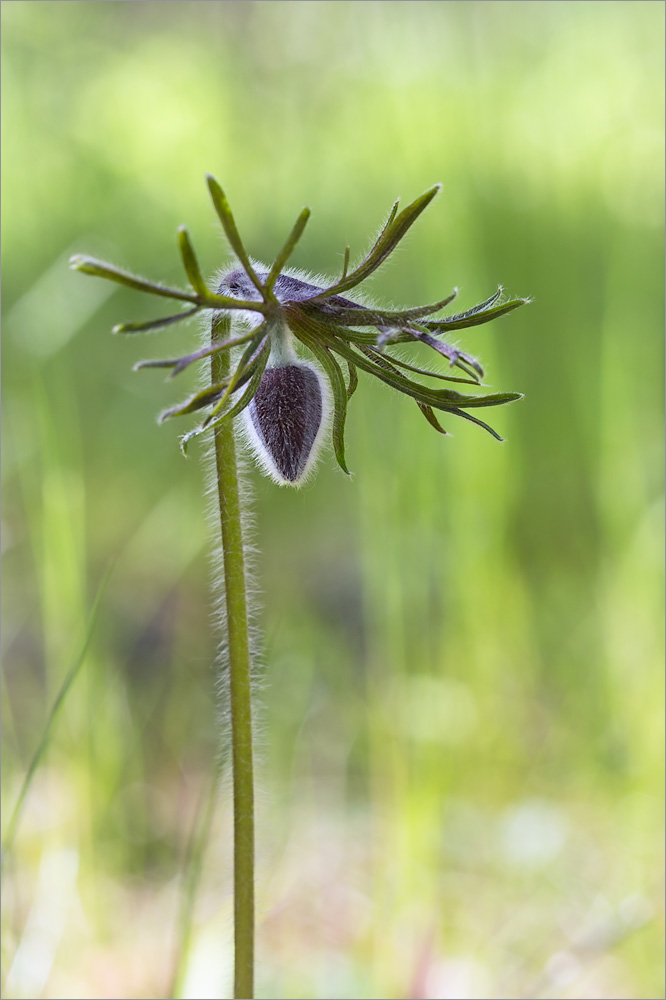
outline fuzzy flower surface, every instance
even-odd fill
[[[236,261],[218,277],[215,293],[206,285],[185,226],[179,229],[179,248],[191,291],[168,288],[89,257],[75,256],[70,263],[74,269],[188,305],[176,314],[142,323],[127,323],[113,328],[116,333],[137,333],[170,325],[206,310],[211,313],[210,340],[200,349],[175,359],[142,361],[135,368],[168,368],[172,378],[196,362],[227,351],[232,361],[228,375],[161,414],[162,420],[202,411],[204,420],[180,440],[184,453],[191,437],[241,416],[247,440],[261,468],[279,484],[301,486],[313,470],[322,445],[329,431],[338,465],[347,473],[344,434],[348,403],[357,387],[359,370],[412,398],[430,425],[444,435],[439,414],[450,414],[470,420],[500,440],[500,436],[473,411],[518,400],[521,393],[478,393],[484,373],[479,360],[443,339],[455,331],[489,322],[530,301],[525,298],[504,299],[501,287],[485,301],[454,315],[441,315],[456,297],[457,289],[433,304],[394,310],[380,309],[348,298],[346,294],[359,286],[387,259],[441,187],[436,184],[400,212],[396,201],[372,247],[351,271],[349,246],[345,251],[342,273],[338,281],[320,283],[286,266],[311,214],[305,207],[271,267],[249,259],[225,195],[213,177],[207,177],[211,197]],[[422,342],[445,360],[444,370],[429,370],[410,364],[392,351],[393,346]],[[460,392],[441,383],[461,383],[475,387],[477,392]]]

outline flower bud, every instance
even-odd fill
[[[245,423],[249,441],[263,470],[278,483],[301,486],[315,464],[324,433],[328,411],[328,399],[322,378],[314,366],[295,358],[287,363],[274,364],[264,371],[258,388],[245,412]]]

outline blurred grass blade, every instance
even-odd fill
[[[82,255],[76,255],[71,257],[69,262],[72,269],[91,275],[107,279],[130,288],[163,297],[192,302],[197,302],[197,296],[192,294],[148,281],[104,262]]]
[[[182,993],[190,948],[194,911],[205,851],[209,839],[215,808],[220,770],[219,765],[214,772],[205,795],[199,806],[187,843],[181,879],[181,891],[174,968],[168,994],[173,1000],[177,1000]]]
[[[41,739],[30,762],[19,793],[17,801],[9,820],[2,848],[2,856],[0,862],[0,870],[4,867],[5,859],[11,851],[27,795],[37,770],[50,743],[54,732],[56,722],[66,698],[84,663],[94,630],[100,605],[114,566],[113,561],[106,570],[97,590],[86,626],[80,648],[60,688],[51,710]]]
[[[198,295],[205,297],[210,293],[203,279],[195,252],[190,239],[186,226],[180,226],[178,232],[178,244],[185,271],[193,288]]]
[[[232,248],[250,279],[264,299],[263,287],[250,261],[235,223],[226,195],[214,177],[208,173],[206,178],[211,198],[228,240]]]
[[[300,214],[291,232],[284,245],[278,254],[273,264],[266,280],[264,288],[267,295],[272,296],[272,291],[276,280],[291,255],[299,240],[310,217],[311,213],[309,208],[305,207]]]

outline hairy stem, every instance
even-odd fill
[[[250,1000],[253,996],[254,950],[254,803],[250,649],[243,538],[235,439],[233,422],[228,420],[214,428],[215,465],[219,500],[225,587],[231,727],[234,814],[234,997],[238,1000]],[[227,352],[211,357],[211,382],[216,385],[229,376],[229,360]],[[212,339],[224,339],[228,335],[229,319],[213,319]]]

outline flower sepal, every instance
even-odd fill
[[[442,339],[447,334],[492,321],[531,301],[525,297],[504,298],[501,286],[490,297],[467,310],[448,316],[441,314],[457,296],[457,289],[432,304],[401,309],[380,309],[342,295],[360,285],[383,264],[442,187],[436,184],[400,212],[396,201],[369,251],[351,271],[349,246],[345,250],[341,277],[329,285],[286,267],[307,224],[311,211],[304,207],[270,268],[250,260],[224,192],[210,174],[207,181],[213,204],[237,262],[222,275],[215,293],[205,283],[187,228],[179,227],[178,245],[190,292],[154,283],[94,258],[78,255],[69,262],[74,269],[188,306],[182,312],[148,321],[116,325],[113,332],[130,334],[160,329],[208,310],[212,315],[210,341],[197,350],[173,359],[140,361],[134,368],[165,368],[171,379],[197,362],[227,353],[234,359],[229,374],[162,413],[160,421],[207,409],[203,422],[180,438],[184,455],[190,439],[241,415],[247,438],[262,468],[280,484],[301,485],[313,469],[328,424],[337,464],[347,473],[344,438],[348,402],[357,387],[359,369],[414,400],[428,423],[440,433],[446,434],[437,414],[445,412],[473,422],[501,441],[498,432],[467,410],[502,405],[521,398],[521,393],[470,394],[432,386],[429,381],[462,383],[480,387],[484,372],[477,358]],[[412,364],[391,350],[412,343],[424,344],[449,363],[445,372]],[[228,316],[235,316],[238,324],[233,336],[215,336],[222,325],[228,330]],[[294,351],[294,341],[304,349],[306,358]],[[349,377],[346,383],[339,361],[345,362]]]

